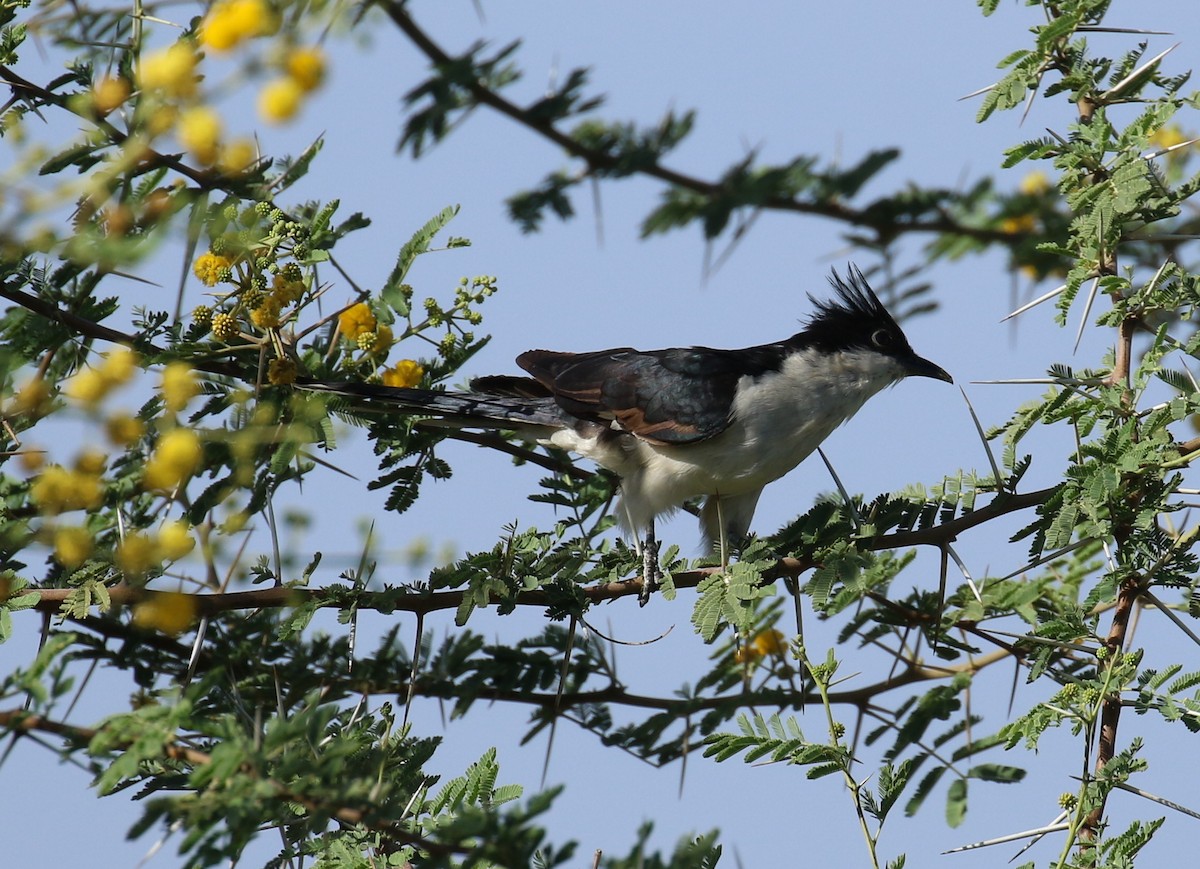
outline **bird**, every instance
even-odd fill
[[[954,382],[945,370],[917,353],[858,268],[850,264],[844,276],[831,271],[832,299],[809,298],[814,310],[796,333],[781,341],[737,349],[717,349],[700,346],[643,351],[627,347],[580,353],[534,349],[520,354],[515,361],[527,374],[487,376],[471,380],[469,391],[438,391],[354,382],[301,382],[304,388],[342,395],[378,412],[418,415],[445,426],[513,431],[523,439],[575,453],[614,473],[620,480],[619,522],[643,555],[643,599],[662,576],[654,525],[658,518],[697,498],[704,499],[698,514],[706,546],[719,545],[725,563],[727,542],[746,539],[763,487],[789,473],[877,393],[909,376]]]

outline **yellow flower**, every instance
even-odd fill
[[[788,651],[787,641],[783,633],[776,629],[770,629],[761,632],[755,636],[752,646],[760,656],[784,657]]]
[[[26,444],[17,454],[21,468],[28,473],[33,474],[39,471],[44,467],[46,459],[46,451],[38,448],[32,445]]]
[[[276,358],[271,360],[268,366],[268,381],[273,385],[287,385],[295,382],[297,374],[297,364],[292,358]]]
[[[145,433],[145,426],[141,420],[127,413],[119,412],[110,415],[105,423],[105,430],[108,438],[115,446],[127,447],[139,439]]]
[[[250,319],[254,326],[262,330],[278,328],[280,321],[280,316],[282,304],[278,298],[272,294],[264,298],[261,303],[250,312]]]
[[[1019,183],[1018,188],[1019,192],[1028,196],[1039,196],[1044,194],[1050,190],[1052,185],[1049,178],[1045,172],[1036,170],[1024,176]]]
[[[127,348],[120,348],[104,354],[102,364],[99,370],[102,377],[108,385],[113,386],[124,384],[131,379],[136,371],[139,360],[138,354]]]
[[[1158,130],[1150,136],[1149,143],[1160,150],[1165,150],[1181,144],[1186,141],[1188,137],[1184,134],[1181,128],[1175,124],[1171,124]]]
[[[136,625],[142,628],[155,630],[173,637],[179,635],[188,629],[198,616],[198,608],[196,598],[192,595],[179,592],[146,592],[147,596],[135,605],[133,620]]]
[[[101,372],[94,368],[84,367],[68,380],[64,390],[69,397],[90,406],[94,406],[100,402],[108,392],[109,385]]]
[[[199,393],[200,388],[192,369],[184,362],[172,362],[164,368],[160,391],[167,409],[174,412],[178,412],[183,410],[192,397]]]
[[[138,85],[145,90],[160,90],[171,96],[178,97],[188,97],[194,94],[197,82],[197,76],[195,70],[197,59],[192,45],[187,40],[181,40],[165,48],[142,55],[138,77]]]
[[[324,54],[318,46],[295,48],[289,52],[285,61],[285,69],[288,76],[305,92],[309,92],[320,86],[324,78],[326,67]]]
[[[99,114],[106,115],[125,102],[131,93],[129,83],[126,79],[118,77],[114,78],[105,76],[94,84],[92,97],[94,106]]]
[[[383,373],[382,378],[383,385],[390,387],[411,388],[419,384],[424,374],[424,367],[412,359],[404,359]]]
[[[237,138],[220,148],[217,158],[217,166],[224,173],[228,175],[240,174],[250,168],[258,157],[254,142],[246,138]]]
[[[196,433],[188,429],[176,428],[161,437],[153,453],[146,464],[144,474],[144,484],[146,488],[172,491],[199,469],[203,456],[202,446]]]
[[[302,280],[290,280],[284,273],[278,273],[273,277],[272,295],[279,299],[282,304],[290,304],[300,299],[306,286]]]
[[[348,308],[338,316],[338,326],[340,333],[350,341],[356,341],[361,334],[375,331],[377,327],[377,321],[369,306],[365,302],[361,302]]]
[[[224,256],[215,254],[210,251],[199,256],[193,266],[193,273],[207,286],[214,286],[220,281],[222,272],[232,266],[231,260]]]
[[[177,107],[169,104],[154,106],[146,115],[146,126],[148,133],[152,136],[162,135],[173,129],[178,119],[179,111]]]
[[[67,569],[74,569],[84,562],[91,554],[93,549],[93,539],[91,533],[84,528],[78,527],[62,527],[55,530],[54,541],[55,559]]]
[[[362,333],[359,337],[358,343],[360,348],[371,355],[385,355],[394,342],[393,332],[388,325],[379,325],[375,331]]]
[[[75,470],[80,473],[93,476],[99,476],[104,472],[107,462],[107,456],[100,450],[90,447],[85,447],[76,457],[74,465]]]
[[[281,78],[268,83],[260,93],[258,104],[259,112],[263,119],[271,123],[282,123],[294,117],[299,110],[303,95],[303,89],[293,78]]]
[[[187,555],[195,546],[195,540],[192,536],[188,524],[180,520],[164,523],[158,535],[158,543],[163,556],[168,560],[175,561]]]
[[[218,0],[207,13],[200,29],[200,38],[203,45],[217,52],[230,50],[245,40],[272,32],[276,25],[274,13],[264,0]]]
[[[59,465],[50,465],[33,481],[30,493],[32,499],[44,513],[53,514],[79,509],[91,510],[97,508],[102,500],[102,492],[99,478],[94,475],[67,469]]]
[[[43,377],[34,377],[21,386],[15,394],[8,413],[20,414],[42,415],[50,409],[50,389]]]
[[[760,659],[763,655],[752,645],[740,646],[735,653],[735,662],[738,664],[745,664],[752,663]]]
[[[203,164],[210,165],[217,160],[222,129],[222,122],[216,111],[206,106],[196,106],[186,109],[180,116],[177,134],[181,143]]]
[[[160,562],[161,558],[156,542],[146,535],[139,532],[135,532],[127,535],[118,543],[114,555],[116,565],[126,574],[132,576],[139,576],[145,573]]]
[[[1013,234],[1033,232],[1037,226],[1036,218],[1031,214],[1025,214],[1016,216],[1004,218],[1001,222],[1000,227],[1002,231]]]

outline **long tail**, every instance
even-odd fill
[[[456,427],[494,429],[501,428],[532,429],[534,434],[548,433],[572,425],[573,420],[559,408],[552,397],[532,397],[475,392],[448,392],[384,386],[360,382],[333,382],[303,381],[296,384],[300,389],[336,395],[346,400],[347,409],[373,415],[390,412],[432,418],[440,423]]]

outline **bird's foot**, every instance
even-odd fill
[[[644,606],[648,603],[651,596],[658,587],[664,575],[659,560],[659,544],[652,531],[644,541],[642,550],[643,562],[642,587],[639,593],[639,605]]]

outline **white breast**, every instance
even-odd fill
[[[644,528],[654,516],[671,511],[690,498],[705,495],[745,495],[756,492],[796,467],[836,428],[852,416],[871,396],[902,378],[903,370],[893,359],[867,350],[844,352],[831,356],[810,350],[787,357],[781,371],[742,379],[738,386],[728,429],[703,442],[674,446],[655,445],[628,435],[612,438],[582,437],[572,431],[557,432],[550,441],[591,459],[622,477],[624,522],[636,529]]]

